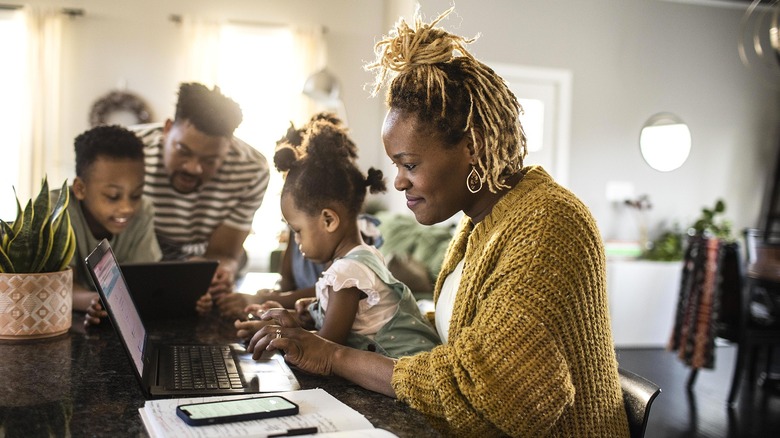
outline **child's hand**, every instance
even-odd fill
[[[295,304],[295,314],[297,319],[302,327],[309,329],[313,329],[315,325],[314,321],[308,309],[310,304],[317,301],[317,297],[308,297],[306,298],[302,298],[297,300]]]
[[[247,321],[235,320],[234,325],[237,330],[237,336],[242,339],[249,339],[260,329],[265,326],[273,323],[273,321],[269,321],[253,320]]]
[[[274,300],[279,296],[280,291],[273,289],[258,289],[255,294],[258,298],[261,303],[268,300]]]
[[[280,302],[268,300],[260,304],[250,304],[244,309],[245,313],[251,313],[259,317],[263,313],[268,310],[274,308],[281,308],[283,307]]]
[[[204,315],[210,312],[213,306],[213,302],[211,294],[207,292],[207,293],[200,297],[196,304],[196,310],[199,315]]]
[[[229,269],[226,269],[221,266],[216,270],[210,286],[208,292],[215,298],[222,294],[226,294],[232,292],[235,279],[235,272]]]
[[[261,304],[267,302],[279,303],[281,297],[285,296],[290,294],[290,292],[284,292],[274,289],[259,289],[255,294],[257,299],[256,303]],[[284,307],[284,305],[278,305],[277,307]],[[274,308],[273,306],[268,308]]]
[[[223,294],[214,297],[214,303],[218,310],[221,316],[227,319],[243,319],[246,313],[243,309],[247,306],[248,303],[246,295],[236,292],[229,293]]]
[[[87,309],[84,322],[84,326],[96,325],[100,324],[102,318],[107,317],[107,312],[103,309],[99,298],[94,298],[90,301],[90,305]]]

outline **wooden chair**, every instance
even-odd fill
[[[661,388],[654,383],[630,371],[619,368],[619,374],[620,382],[623,394],[624,403],[627,413],[631,438],[643,438],[645,433],[649,416],[651,406],[654,400],[661,392]]]
[[[757,293],[762,292],[770,299],[776,299],[780,293],[780,236],[765,236],[761,230],[755,229],[748,229],[744,231],[745,245],[745,259],[742,291],[740,296],[739,327],[737,335],[737,353],[731,387],[728,398],[728,406],[735,406],[743,373],[748,371],[748,379],[751,385],[756,381],[755,370],[758,348],[766,347],[766,371],[768,375],[771,363],[772,347],[780,343],[780,321],[775,321],[772,325],[761,324],[756,321],[750,309]]]

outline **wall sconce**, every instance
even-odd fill
[[[345,106],[340,96],[340,84],[337,78],[327,69],[323,68],[309,76],[305,81],[302,92],[325,110],[335,112],[344,123],[347,124],[347,116]]]

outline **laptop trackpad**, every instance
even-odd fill
[[[236,354],[243,376],[247,384],[250,388],[257,385],[260,392],[270,392],[287,391],[300,389],[299,383],[279,352],[265,351],[259,360],[254,360],[251,353],[242,353]]]

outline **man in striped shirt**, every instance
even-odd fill
[[[218,88],[210,89],[198,83],[184,83],[180,85],[174,121],[169,119],[163,123],[140,125],[132,128],[145,144],[145,184],[144,195],[152,199],[155,210],[155,229],[164,260],[201,258],[216,259],[221,261],[208,293],[199,303],[199,310],[206,310],[203,306],[211,307],[211,297],[233,291],[236,274],[244,261],[243,243],[251,228],[253,217],[262,202],[269,179],[268,163],[261,153],[232,135],[244,117],[238,104],[222,94]]]

